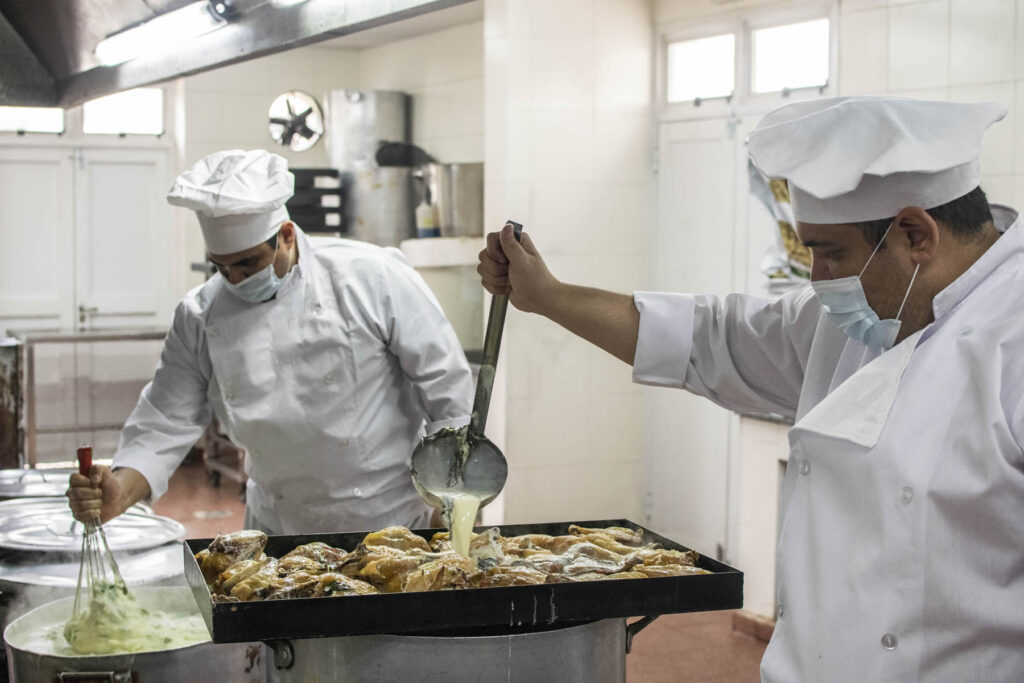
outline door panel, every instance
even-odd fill
[[[72,324],[74,270],[72,225],[72,167],[70,149],[17,148],[0,150],[0,337],[9,328],[45,328],[68,327]]]
[[[165,151],[88,150],[83,152],[76,199],[79,264],[76,293],[80,316],[89,327],[134,326],[164,323],[162,310],[169,288],[170,246],[170,211],[164,200],[167,183],[165,176]]]
[[[169,150],[84,149],[69,147],[0,147],[0,338],[9,330],[64,330],[100,327],[167,327],[171,305],[170,275],[175,263],[170,245],[171,210],[165,204]],[[31,404],[31,424],[26,442],[37,462],[67,462],[77,443],[90,442],[102,457],[109,457],[116,447],[120,425],[135,403],[142,385],[150,378],[160,353],[160,341],[103,342],[64,341],[33,344],[31,372],[26,369],[26,402]],[[97,314],[80,316],[78,306]]]
[[[725,119],[660,125],[659,132],[659,159],[657,219],[651,257],[653,289],[666,291],[724,294],[735,290],[733,221],[735,200],[737,144]],[[650,388],[644,390],[649,432],[646,441],[650,522],[653,527],[708,554],[726,546],[728,514],[728,470],[730,439],[730,413],[701,398],[679,390]]]

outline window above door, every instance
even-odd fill
[[[752,105],[762,108],[789,98],[799,99],[833,93],[836,68],[836,3],[822,4],[818,3],[782,10],[753,9],[714,21],[666,26],[661,32],[657,62],[657,100],[664,118],[686,118],[714,116],[730,109]]]
[[[138,147],[166,146],[163,136],[168,127],[168,98],[166,87],[150,87],[130,90],[86,102],[81,106],[69,108],[17,107],[0,106],[0,145],[38,144],[79,145],[109,144],[113,137],[117,146]]]

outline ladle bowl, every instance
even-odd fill
[[[443,429],[423,439],[413,452],[411,462],[412,480],[417,491],[430,506],[448,513],[453,497],[466,494],[480,498],[480,508],[492,501],[502,490],[508,475],[507,461],[499,448],[483,435],[485,428],[508,301],[508,295],[494,295],[492,299],[485,335],[482,359],[478,376],[470,424],[460,429]],[[508,221],[514,228],[515,239],[521,239],[522,225]]]
[[[414,452],[412,459],[412,470],[414,486],[427,503],[433,508],[444,509],[442,497],[445,493],[469,493],[481,498],[481,508],[495,499],[503,488],[507,478],[508,466],[505,457],[495,444],[481,435],[458,429],[444,429],[423,440]],[[463,463],[458,455],[464,447],[464,442],[468,442],[468,456]]]

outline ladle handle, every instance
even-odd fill
[[[478,434],[483,434],[486,424],[505,318],[508,305],[508,295],[494,295],[491,301],[482,354],[481,366],[479,371],[469,431]],[[515,239],[521,242],[522,225],[510,220],[506,223],[513,225]]]

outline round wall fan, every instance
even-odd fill
[[[324,124],[322,109],[314,97],[302,91],[295,90],[284,93],[276,98],[269,109],[269,133],[276,142],[297,152],[305,151],[313,146],[323,134]]]

